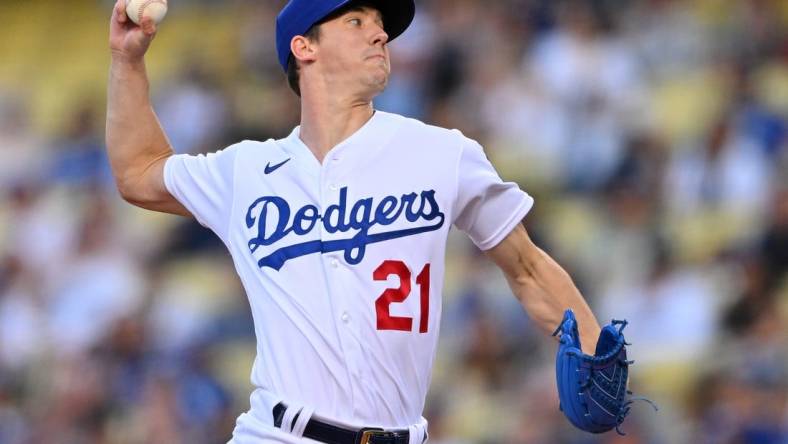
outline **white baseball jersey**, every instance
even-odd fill
[[[228,247],[250,302],[257,341],[257,354],[251,377],[255,390],[250,411],[239,419],[233,442],[248,442],[254,437],[289,443],[301,441],[272,427],[272,408],[278,401],[305,407],[303,417],[311,413],[352,427],[375,426],[392,429],[426,427],[422,412],[428,389],[439,330],[446,240],[451,224],[466,232],[477,246],[486,251],[501,242],[530,210],[534,200],[512,183],[504,183],[487,160],[480,145],[455,130],[442,129],[378,110],[364,126],[329,152],[321,164],[300,139],[298,126],[285,140],[245,141],[206,156],[175,155],[168,160],[164,171],[166,188],[205,226],[213,230]]]

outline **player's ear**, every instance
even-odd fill
[[[312,41],[305,36],[297,35],[292,38],[290,48],[295,59],[304,62],[310,62],[315,60],[317,49]]]

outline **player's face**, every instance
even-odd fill
[[[320,33],[318,62],[322,74],[331,80],[331,84],[352,90],[360,89],[361,91],[376,94],[382,91],[386,86],[390,72],[390,58],[387,44],[389,36],[384,32],[382,17],[378,10],[367,7],[363,7],[348,12],[321,25]]]

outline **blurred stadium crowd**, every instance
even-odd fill
[[[375,106],[462,131],[481,142],[505,179],[516,181],[537,199],[526,223],[534,238],[569,270],[602,322],[624,317],[634,359],[632,389],[658,402],[660,413],[636,404],[624,428],[627,437],[580,435],[561,417],[554,392],[553,343],[535,330],[512,296],[499,272],[459,233],[450,238],[441,340],[427,408],[432,443],[578,443],[788,444],[788,2],[777,0],[418,0],[418,16],[408,33],[392,44],[394,75]],[[109,1],[76,0],[63,12],[50,0],[0,1],[0,390],[0,444],[55,443],[220,443],[229,437],[236,415],[247,409],[254,338],[246,298],[221,243],[192,220],[136,210],[116,195],[103,145]],[[284,1],[231,0],[222,2],[173,0],[148,60],[156,109],[176,151],[194,153],[216,150],[239,140],[285,136],[298,121],[298,104],[274,58],[274,17]]]

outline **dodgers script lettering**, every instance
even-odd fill
[[[273,246],[290,235],[305,237],[321,223],[327,233],[348,233],[353,235],[345,239],[325,241],[317,240],[296,243],[275,249],[258,260],[258,266],[278,270],[290,259],[314,253],[324,253],[343,250],[346,262],[352,265],[360,263],[364,256],[367,245],[440,229],[443,225],[445,217],[436,200],[434,190],[404,194],[400,197],[386,196],[376,202],[372,197],[360,199],[350,206],[347,201],[347,186],[340,190],[338,203],[327,206],[324,214],[314,205],[307,205],[293,211],[286,200],[278,196],[265,196],[257,199],[250,206],[245,216],[246,227],[256,231],[256,235],[247,242],[252,255],[261,247]],[[395,230],[370,233],[370,229],[377,226],[385,227],[404,219],[409,227]]]

